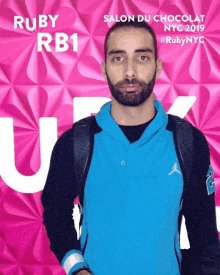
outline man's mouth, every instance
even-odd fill
[[[124,86],[123,87],[124,91],[129,92],[137,91],[139,89],[139,85],[126,85]]]

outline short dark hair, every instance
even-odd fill
[[[137,17],[135,17],[134,20],[135,21],[131,20],[117,22],[109,29],[106,35],[104,44],[105,58],[105,62],[107,58],[107,45],[108,39],[110,35],[114,30],[126,27],[142,28],[145,29],[152,35],[153,39],[154,48],[155,56],[155,60],[157,60],[157,41],[155,33],[151,26],[146,22],[144,21],[139,22]]]

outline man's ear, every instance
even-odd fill
[[[160,76],[162,68],[162,60],[161,59],[157,59],[156,63],[157,65],[156,76],[156,78],[157,80]]]
[[[103,78],[104,76],[105,81],[108,82],[107,80],[106,69],[106,65],[104,61],[101,63]]]

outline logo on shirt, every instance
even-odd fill
[[[176,172],[180,174],[181,176],[182,174],[181,173],[177,168],[177,163],[178,162],[174,163],[172,170],[168,175],[170,175]]]
[[[215,184],[214,180],[213,171],[212,165],[210,165],[208,171],[207,175],[206,176],[207,178],[206,183],[207,187],[208,195],[212,194],[215,190]]]
[[[73,217],[75,229],[77,233],[77,240],[81,239],[80,238],[82,227],[81,225],[80,227],[80,220],[82,212],[81,210],[82,208],[79,202],[78,204],[74,204],[72,216]]]

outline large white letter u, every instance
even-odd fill
[[[19,192],[26,193],[34,193],[43,190],[48,172],[51,154],[54,145],[57,139],[57,118],[40,118],[40,142],[41,166],[39,170],[35,175],[31,176],[25,176],[20,174],[17,170],[15,166],[14,140],[13,127],[13,118],[0,118],[0,175],[6,184],[13,189]]]

